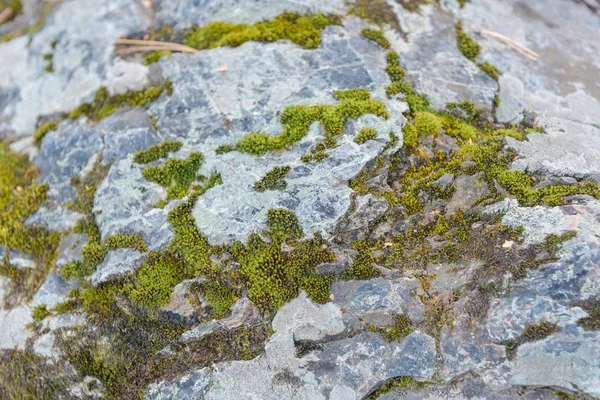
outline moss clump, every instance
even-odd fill
[[[35,184],[39,171],[35,166],[29,163],[28,157],[11,151],[7,143],[0,141],[0,246],[5,248],[6,253],[0,256],[0,275],[10,277],[10,292],[4,296],[5,307],[10,308],[33,295],[42,283],[49,269],[53,264],[59,241],[59,234],[48,231],[40,226],[25,224],[26,220],[36,211],[47,198],[48,185]],[[36,268],[19,268],[10,264],[8,255],[13,248],[23,255],[30,256],[36,264]]]
[[[385,70],[391,80],[391,84],[386,89],[386,94],[389,97],[402,93],[404,96],[404,100],[408,103],[410,112],[415,113],[421,111],[428,111],[430,103],[426,98],[413,91],[412,86],[403,80],[405,73],[404,69],[399,65],[399,55],[394,51],[392,51],[387,54],[387,65]]]
[[[380,30],[366,29],[361,30],[361,34],[365,39],[373,41],[383,48],[388,50],[391,46],[390,42],[385,37],[384,32]]]
[[[36,130],[33,136],[34,140],[34,144],[38,146],[41,144],[42,140],[47,133],[51,131],[54,131],[58,129],[58,122],[56,121],[50,121],[45,123]]]
[[[399,32],[403,33],[399,20],[392,7],[384,0],[352,0],[345,3],[349,8],[348,14],[356,16],[368,22],[375,24],[381,28],[386,25],[387,25]]]
[[[463,28],[462,23],[458,22],[455,26],[456,31],[457,47],[466,58],[472,61],[476,59],[479,54],[481,50],[481,46],[468,35],[464,32]]]
[[[131,299],[142,304],[148,308],[165,306],[169,301],[172,291],[175,286],[185,278],[185,269],[181,260],[170,256],[162,256],[152,251],[148,256],[145,263],[135,276],[136,283],[130,294]]]
[[[207,282],[193,285],[192,290],[200,292],[212,307],[215,313],[214,318],[219,319],[224,317],[236,300],[237,296],[236,291],[229,287],[223,282],[219,280],[212,280]]]
[[[167,200],[182,198],[188,193],[193,182],[197,180],[196,174],[198,170],[204,162],[204,157],[200,152],[195,152],[190,154],[188,158],[184,160],[178,159],[170,159],[165,162],[163,166],[152,166],[145,168],[142,172],[143,177],[147,180],[159,184],[167,189]]]
[[[496,95],[493,100],[493,105],[496,109],[497,108],[499,107],[501,103],[500,98],[498,95]]]
[[[436,115],[429,112],[422,111],[416,113],[415,118],[415,126],[418,132],[427,135],[438,135],[442,128],[442,124],[440,120]]]
[[[259,22],[253,25],[227,23],[229,22],[213,22],[201,27],[196,27],[186,30],[183,44],[200,50],[214,48],[222,46],[237,47],[248,41],[274,42],[278,40],[287,39],[304,48],[311,49],[317,48],[321,42],[320,35],[324,28],[330,25],[340,25],[340,19],[336,16],[326,16],[321,14],[309,15],[302,15],[295,13],[284,13],[272,20]]]
[[[47,308],[45,304],[43,304],[36,306],[32,311],[32,317],[34,321],[38,322],[42,320],[51,315],[51,313]]]
[[[159,159],[168,157],[169,153],[173,153],[181,149],[182,143],[178,141],[167,141],[160,144],[154,145],[145,150],[138,151],[134,157],[134,162],[142,164],[145,164],[159,160]]]
[[[106,87],[101,87],[97,90],[91,103],[86,103],[82,104],[72,111],[66,118],[71,119],[75,119],[84,116],[93,121],[98,121],[112,114],[120,107],[124,105],[128,105],[132,107],[144,106],[156,100],[163,92],[170,96],[172,92],[172,83],[167,78],[161,86],[152,86],[140,91],[130,91],[123,94],[118,94],[111,97]]]
[[[310,106],[291,106],[285,109],[281,117],[281,122],[284,126],[284,130],[280,135],[271,136],[261,132],[251,133],[247,135],[235,145],[235,150],[256,155],[262,155],[270,151],[279,150],[292,145],[307,135],[311,123],[318,121],[322,123],[325,129],[325,140],[310,151],[314,154],[323,152],[325,148],[335,147],[336,137],[342,133],[347,120],[354,119],[366,114],[371,114],[385,118],[390,118],[382,101],[371,99],[368,91],[363,89],[353,89],[351,90],[334,92],[333,97],[338,100],[340,104],[328,106],[324,105]]]
[[[148,251],[146,244],[142,238],[140,234],[131,235],[127,235],[123,233],[117,233],[117,234],[110,236],[105,239],[103,244],[109,252],[117,249],[126,248],[143,253],[144,252]]]
[[[401,392],[405,393],[409,392],[413,392],[424,389],[432,384],[428,382],[421,382],[412,377],[406,376],[402,376],[389,379],[380,387],[365,398],[365,400],[375,400],[388,393],[395,392]]]
[[[394,323],[388,326],[381,328],[370,326],[370,330],[374,332],[379,333],[389,342],[397,341],[404,338],[414,331],[415,327],[411,319],[403,314],[400,314],[395,317]]]
[[[344,279],[351,280],[351,279],[360,280],[366,280],[371,279],[380,275],[379,271],[375,269],[373,265],[375,261],[372,255],[370,246],[364,241],[357,241],[352,244],[352,248],[358,252],[358,254],[355,258],[352,265],[343,275]]]
[[[409,123],[408,123],[404,126],[403,131],[404,135],[403,137],[403,141],[406,145],[414,148],[418,146],[420,142],[417,129],[413,124]]]
[[[529,325],[525,330],[522,335],[515,339],[510,340],[504,343],[508,357],[512,359],[514,357],[519,346],[525,343],[539,341],[544,339],[559,331],[561,329],[557,324],[544,321],[540,323]]]
[[[366,128],[366,127],[361,129],[355,138],[354,141],[359,144],[364,144],[366,141],[371,140],[375,140],[377,136],[377,135],[376,131],[372,128]]]
[[[158,51],[156,52],[151,52],[143,54],[142,59],[143,57],[143,64],[146,65],[150,65],[157,62],[163,57],[168,57],[172,55],[172,51]]]
[[[281,191],[286,189],[287,183],[284,179],[291,169],[291,167],[287,166],[281,167],[275,167],[271,170],[265,174],[265,176],[258,181],[254,183],[253,187],[255,191],[262,192],[269,190],[279,190]]]
[[[67,280],[75,278],[81,279],[90,275],[94,272],[99,264],[103,261],[105,256],[108,251],[107,248],[101,245],[101,239],[99,230],[92,216],[90,216],[78,221],[72,232],[82,234],[88,236],[88,241],[81,250],[82,260],[78,261],[70,262],[62,266],[61,271],[61,275]]]
[[[469,101],[463,101],[461,102],[452,102],[446,103],[446,108],[453,111],[456,110],[462,110],[467,118],[464,118],[471,121],[475,121],[477,116],[477,111],[474,104]]]
[[[270,231],[271,237],[274,241],[280,242],[284,242],[291,239],[301,239],[304,235],[303,231],[296,217],[293,212],[285,209],[269,209],[267,213],[268,222],[267,223]]]
[[[498,82],[501,74],[499,70],[494,66],[493,65],[486,62],[481,62],[477,63],[477,65],[480,69],[481,70],[491,78]]]
[[[581,318],[577,322],[578,325],[589,331],[600,331],[600,300],[592,300],[584,302],[579,305],[589,314],[588,317]]]
[[[313,302],[321,304],[328,302],[330,300],[330,296],[331,284],[333,283],[334,277],[329,275],[321,275],[313,274],[302,278],[300,282],[300,286],[306,291],[309,297]]]

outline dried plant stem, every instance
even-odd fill
[[[503,35],[493,31],[485,30],[481,30],[480,33],[497,39],[512,48],[520,54],[532,60],[537,61],[539,57],[539,54],[515,42],[509,38]]]

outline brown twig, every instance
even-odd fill
[[[176,43],[147,40],[127,39],[120,38],[116,40],[116,44],[137,45],[133,47],[120,49],[116,50],[116,54],[128,54],[140,51],[144,51],[157,50],[181,52],[194,53],[198,52],[198,50],[191,47]]]
[[[8,21],[13,15],[13,11],[11,7],[8,7],[0,13],[0,25]]]
[[[515,42],[509,38],[499,33],[487,30],[481,30],[480,33],[486,35],[490,36],[504,43],[515,50],[520,54],[532,60],[537,61],[539,57],[539,54]]]
[[[195,53],[199,51],[195,49],[184,50],[179,48],[171,48],[167,46],[135,46],[133,47],[123,48],[115,51],[115,54],[119,55],[123,55],[130,54],[138,52],[159,51],[169,51],[180,52]]]

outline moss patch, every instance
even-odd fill
[[[167,200],[182,198],[188,193],[193,182],[197,181],[197,172],[204,161],[204,157],[201,153],[195,152],[190,154],[188,158],[184,160],[178,159],[169,159],[161,166],[152,166],[145,168],[142,172],[143,177],[149,181],[154,182],[159,184],[167,189]]]
[[[544,339],[560,330],[559,326],[553,323],[544,321],[540,323],[529,325],[525,330],[522,335],[515,339],[507,341],[504,344],[506,348],[507,356],[512,359],[514,357],[519,346],[525,343],[539,341]]]
[[[365,400],[375,400],[388,393],[395,392],[401,392],[403,393],[412,392],[424,389],[432,384],[428,382],[421,382],[412,377],[407,376],[398,377],[389,379],[380,387],[372,393],[365,397]]]
[[[391,46],[390,42],[385,37],[383,31],[379,30],[367,29],[362,29],[361,34],[365,39],[373,41],[381,47],[388,50]]]
[[[58,126],[58,122],[56,121],[50,121],[45,123],[36,130],[33,136],[34,140],[34,145],[35,143],[38,147],[41,143],[44,137],[48,132],[57,130]]]
[[[237,47],[248,41],[272,42],[283,39],[287,39],[304,48],[314,49],[321,43],[320,35],[324,28],[330,25],[340,25],[340,19],[336,16],[326,16],[321,14],[309,15],[301,15],[297,13],[284,13],[271,20],[258,22],[254,25],[238,24],[223,22],[213,22],[201,27],[189,28],[185,33],[184,44],[200,50],[214,48],[222,46]]]
[[[149,65],[157,62],[163,57],[170,57],[173,53],[169,51],[156,51],[158,52],[154,52],[144,53],[142,56],[144,65]]]
[[[363,144],[368,141],[371,140],[375,140],[377,136],[377,135],[376,131],[372,128],[366,128],[366,127],[361,129],[355,138],[354,141],[359,144]]]
[[[577,321],[577,324],[585,329],[585,330],[600,331],[600,300],[592,300],[584,302],[580,305],[590,316],[582,318]]]
[[[486,62],[480,62],[476,64],[480,69],[481,70],[491,78],[498,82],[501,74],[499,70],[494,66]]]
[[[287,166],[280,167],[276,166],[271,170],[266,173],[265,176],[258,181],[254,183],[253,188],[259,192],[263,192],[267,190],[285,190],[287,186],[287,183],[284,178],[285,178],[291,169],[291,167]]]
[[[348,8],[348,14],[356,16],[366,21],[374,24],[382,28],[387,25],[394,29],[402,34],[404,34],[397,16],[391,6],[384,0],[353,0],[345,2]]]
[[[404,338],[414,331],[415,328],[413,323],[410,318],[402,314],[395,316],[395,322],[388,326],[382,328],[373,326],[369,326],[369,329],[374,332],[379,333],[389,342],[397,341]]]
[[[159,160],[159,159],[168,157],[169,154],[177,151],[181,149],[182,143],[178,141],[167,141],[160,144],[154,145],[145,150],[138,151],[134,157],[134,162],[142,164],[145,164]]]
[[[479,54],[481,50],[481,46],[466,33],[464,32],[463,28],[462,23],[458,22],[455,26],[456,31],[457,47],[466,58],[472,61],[476,59]]]

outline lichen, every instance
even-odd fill
[[[271,20],[258,22],[253,25],[243,24],[236,24],[225,22],[212,22],[202,27],[196,27],[186,30],[183,44],[200,50],[214,48],[222,46],[237,47],[248,41],[273,42],[282,39],[286,39],[304,48],[314,49],[321,43],[320,35],[324,28],[331,25],[340,25],[340,19],[336,16],[326,16],[322,14],[308,15],[301,15],[297,13],[284,13]]]
[[[462,24],[460,22],[455,25],[456,33],[457,47],[466,58],[472,61],[476,59],[479,54],[481,50],[481,46],[466,33],[464,32]]]
[[[287,166],[280,167],[276,166],[271,170],[266,173],[260,180],[255,182],[253,186],[254,190],[259,192],[263,192],[267,190],[279,190],[281,191],[286,189],[287,185],[285,178],[291,169],[291,167]]]
[[[355,138],[354,141],[359,144],[363,144],[368,141],[371,140],[375,140],[377,136],[377,135],[376,131],[372,128],[368,128],[366,127],[361,129]]]
[[[134,157],[134,162],[142,164],[147,164],[159,160],[159,159],[168,157],[169,153],[176,152],[182,148],[182,143],[178,141],[166,141],[166,142],[154,145],[145,150],[138,151]]]
[[[389,41],[381,30],[375,30],[366,28],[361,31],[361,34],[365,39],[373,41],[381,47],[385,49],[390,49],[391,45]]]
[[[503,343],[505,346],[508,358],[512,359],[516,354],[518,347],[525,343],[539,341],[544,339],[559,331],[561,329],[557,324],[545,321],[530,325],[525,329],[522,335],[515,339],[510,340]]]

